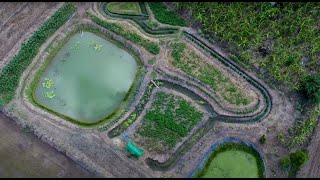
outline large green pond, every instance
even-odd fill
[[[258,168],[257,164],[256,159],[252,154],[239,150],[226,150],[228,151],[221,152],[216,155],[212,160],[205,173],[202,177],[207,178],[257,178],[259,177],[258,172]]]
[[[118,47],[112,43],[90,32],[84,32],[82,35],[79,33],[71,37],[70,39],[57,54],[42,75],[35,91],[35,96],[36,100],[49,109],[81,122],[92,123],[96,122],[106,117],[118,108],[131,86],[136,76],[138,67],[134,58],[126,51]]]

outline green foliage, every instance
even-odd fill
[[[172,63],[174,66],[180,69],[187,74],[199,80],[203,83],[209,85],[213,90],[221,93],[223,98],[228,102],[232,104],[241,105],[245,105],[249,104],[252,100],[251,100],[237,87],[232,82],[229,77],[223,74],[220,70],[216,68],[212,65],[207,63],[203,60],[192,50],[187,48],[184,43],[171,43],[172,50],[171,55],[174,60]]]
[[[266,135],[265,134],[261,136],[259,140],[261,144],[265,144],[267,140]]]
[[[161,152],[171,149],[179,142],[182,137],[186,137],[192,129],[202,118],[203,114],[195,109],[190,103],[180,97],[178,97],[162,92],[157,92],[155,101],[152,104],[152,106],[146,114],[143,120],[143,123],[137,133],[149,140],[144,142],[140,142],[140,144],[150,150]],[[151,144],[148,142],[158,142],[155,144]]]
[[[150,77],[151,75],[152,79],[156,79],[157,75],[154,71],[152,73],[151,71]]]
[[[72,3],[67,3],[61,8],[40,27],[27,41],[22,43],[20,50],[10,61],[3,69],[0,73],[0,102],[7,103],[14,98],[15,92],[19,82],[20,77],[23,72],[29,65],[33,59],[37,54],[41,45],[60,27],[66,22],[71,15],[75,12],[76,8]]]
[[[160,22],[166,24],[181,26],[186,26],[187,24],[183,19],[177,16],[174,12],[167,10],[165,6],[160,2],[148,2],[148,4],[154,15],[155,19],[156,19]]]
[[[278,135],[278,140],[283,144],[285,144],[285,141],[283,133],[280,132]]]
[[[151,53],[157,55],[155,54],[159,54],[160,50],[160,46],[156,43],[149,40],[144,39],[143,37],[135,33],[131,32],[129,32],[126,30],[121,26],[115,23],[112,23],[104,21],[93,15],[87,12],[86,14],[91,20],[99,25],[104,27],[117,34],[123,37],[128,40],[133,42],[143,47]]]
[[[288,157],[285,157],[281,159],[281,165],[284,170],[289,169],[289,177],[294,177],[297,171],[309,160],[309,156],[307,152],[308,151],[302,150],[297,150],[296,152],[290,153]]]
[[[318,121],[318,117],[320,116],[320,105],[318,105],[308,111],[308,119],[304,121],[302,120],[297,120],[297,122],[291,130],[293,135],[292,136],[289,143],[290,147],[294,147],[299,145],[303,145],[309,138],[312,135],[313,131],[317,125]]]
[[[283,170],[284,168],[284,170],[289,168],[290,164],[290,159],[287,157],[285,157],[281,159],[281,166]]]
[[[319,73],[315,75],[309,75],[305,77],[302,83],[302,91],[311,101],[312,102],[316,103],[320,103],[320,73]]]
[[[44,88],[50,89],[54,84],[53,80],[48,78],[43,79],[46,81],[43,83],[42,84]]]
[[[304,2],[295,3],[289,2],[283,3],[282,8],[278,5],[272,6],[267,2],[256,2],[252,3],[244,2],[231,3],[213,2],[179,2],[176,6],[191,13],[194,19],[201,23],[203,32],[209,35],[213,35],[223,41],[227,41],[231,45],[233,50],[237,51],[240,55],[239,60],[246,64],[252,65],[255,64],[267,70],[272,77],[287,86],[293,89],[298,89],[300,85],[299,82],[305,75],[318,70],[320,66],[319,60],[320,56],[320,35],[318,31],[319,4],[314,2],[302,3]],[[309,60],[302,65],[303,56]]]
[[[201,105],[205,104],[205,102],[201,100],[197,101],[197,103]]]
[[[46,99],[47,98],[51,99],[56,96],[55,95],[54,91],[49,91],[51,92],[46,92],[45,95]]]

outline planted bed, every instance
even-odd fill
[[[116,45],[90,32],[83,32],[72,36],[55,56],[41,76],[34,91],[34,100],[39,104],[47,109],[81,123],[89,124],[98,122],[114,112],[120,105],[126,96],[135,79],[138,68],[137,62],[133,56],[125,50],[120,48]]]
[[[212,178],[259,178],[264,177],[264,164],[259,152],[257,150],[252,144],[246,143],[240,140],[231,138],[232,139],[228,139],[220,142],[213,145],[210,149],[192,174],[191,177]]]

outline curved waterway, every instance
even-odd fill
[[[114,44],[90,32],[84,32],[82,35],[79,33],[70,38],[70,39],[57,54],[42,75],[35,92],[36,100],[46,107],[54,111],[72,118],[78,121],[83,122],[93,123],[106,117],[118,108],[131,86],[136,76],[138,66],[136,60],[125,50],[120,48]]]

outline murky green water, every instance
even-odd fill
[[[126,51],[120,48],[108,41],[92,33],[84,32],[82,38],[80,33],[73,36],[64,46],[55,57],[42,76],[37,86],[35,94],[38,101],[50,109],[61,114],[65,115],[82,122],[95,122],[105,117],[113,112],[121,103],[134,80],[137,72],[137,64],[134,58]]]
[[[228,150],[220,153],[210,162],[209,161],[210,165],[206,172],[206,174],[202,177],[207,178],[258,178],[258,168],[255,157],[251,154],[243,151],[232,150]]]

